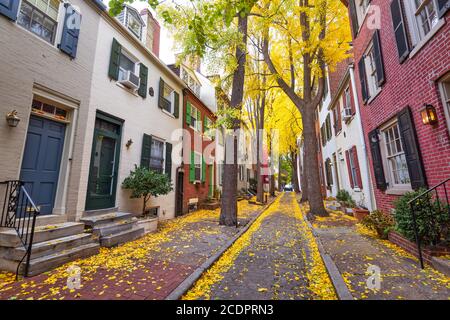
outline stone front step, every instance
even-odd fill
[[[65,223],[36,227],[33,239],[33,243],[36,243],[48,241],[84,232],[84,227],[85,227],[83,223],[67,222]],[[4,247],[13,248],[17,247],[22,245],[21,241],[15,229],[8,229],[6,230],[0,231],[0,246]]]
[[[96,216],[103,215],[111,213],[115,213],[118,212],[118,207],[113,207],[115,208],[111,208],[95,210],[85,211],[83,214],[83,218],[86,217],[91,217]]]
[[[98,243],[90,243],[83,245],[72,248],[38,258],[32,259],[30,262],[28,276],[34,276],[39,274],[56,268],[66,263],[77,259],[84,258],[94,255],[99,253],[99,249],[100,247]],[[21,266],[21,272],[23,275],[24,269],[24,263]]]
[[[81,246],[91,243],[98,240],[89,233],[81,233],[44,242],[34,243],[32,247],[32,254],[31,259],[36,259],[48,255],[54,254],[54,253]],[[22,246],[14,248],[6,248],[0,247],[0,256],[5,259],[19,261],[22,259],[26,252],[26,249]]]
[[[144,228],[135,226],[133,226],[132,229],[106,236],[100,238],[100,242],[101,246],[106,247],[111,247],[124,243],[135,240],[143,236],[145,232]]]
[[[42,226],[59,224],[66,223],[67,221],[67,216],[65,215],[46,215],[42,216],[38,216],[36,219],[36,223],[35,226],[38,227]],[[19,219],[19,221],[22,221],[22,219]]]
[[[133,214],[129,213],[117,212],[111,212],[113,213],[109,213],[98,215],[86,217],[83,217],[80,221],[87,225],[87,226],[91,227],[95,229],[96,228],[116,222],[126,220],[130,220],[133,218]]]
[[[117,233],[132,229],[135,224],[137,220],[137,218],[131,218],[131,219],[115,221],[111,223],[101,225],[93,228],[92,233],[100,237],[108,236]]]

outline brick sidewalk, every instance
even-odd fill
[[[156,300],[164,299],[190,274],[231,239],[243,227],[237,228],[223,227],[218,225],[218,219],[219,211],[209,211],[203,210],[162,224],[158,233],[148,235],[140,239],[112,249],[102,249],[99,255],[76,261],[44,274],[17,282],[11,282],[13,275],[0,272],[0,300],[11,299],[44,299],[71,300],[75,299],[90,300]],[[239,203],[239,220],[241,225],[245,225],[262,211],[263,207],[248,204],[245,200]],[[82,273],[81,289],[76,290],[68,290],[67,285],[67,268],[72,265],[80,266]]]
[[[326,252],[330,254],[350,291],[355,299],[382,300],[450,300],[450,278],[429,267],[424,270],[420,269],[417,259],[395,245],[386,240],[378,239],[374,233],[358,224],[355,219],[338,212],[332,212],[331,216],[327,218],[318,218],[313,222],[314,230],[321,241]],[[369,266],[376,266],[380,268],[381,274],[381,287],[378,291],[369,289],[366,282],[370,275],[368,271]]]

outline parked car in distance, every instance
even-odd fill
[[[293,186],[290,184],[286,185],[284,188],[284,192],[293,192]]]

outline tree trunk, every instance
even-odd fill
[[[223,187],[223,193],[221,206],[220,225],[233,226],[237,225],[237,176],[238,172],[237,155],[238,144],[236,134],[233,138],[232,148],[234,152],[232,162],[234,163],[226,163],[231,159],[226,159],[224,166]],[[233,80],[231,100],[231,108],[239,109],[241,108],[244,95],[245,70],[246,58],[248,23],[248,15],[242,15],[240,14],[238,18],[238,28],[242,35],[243,45],[236,47],[236,58],[238,62],[238,66],[235,71],[233,76]],[[233,128],[235,133],[240,129],[240,122],[237,118],[234,122]]]
[[[308,182],[306,173],[305,159],[304,161],[305,157],[304,151],[302,155],[301,154],[303,161],[302,160],[301,173],[301,178],[300,180],[302,192],[302,197],[301,202],[303,203],[308,201]]]
[[[293,188],[296,193],[300,193],[300,190],[298,176],[298,156],[297,152],[292,152],[291,157],[291,162],[293,170],[293,174],[292,178]]]
[[[310,212],[315,215],[320,216],[329,216],[324,206],[321,189],[319,172],[317,146],[317,138],[315,130],[315,119],[314,115],[315,111],[313,105],[307,105],[304,114],[302,115],[304,131],[304,143],[305,157],[304,161],[306,170],[304,172],[306,176],[308,185],[308,198],[310,206]]]

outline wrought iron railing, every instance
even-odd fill
[[[450,216],[449,189],[450,191],[450,177],[448,179],[428,190],[410,201],[409,204],[411,210],[413,222],[413,226],[421,269],[424,269],[424,261],[423,252],[424,240],[419,229],[419,227],[423,228],[424,224],[429,230],[431,229],[434,236],[432,240],[433,244],[438,244],[443,239],[444,235],[441,231],[447,229],[441,224],[447,223]],[[422,227],[418,222],[420,218]],[[441,219],[444,215],[445,219]]]
[[[15,230],[21,242],[25,249],[25,254],[18,264],[16,272],[16,278],[18,277],[21,265],[25,263],[23,275],[28,277],[29,266],[32,252],[33,240],[36,222],[36,218],[39,214],[39,211],[25,188],[24,182],[15,180],[11,181],[0,182],[6,188],[2,206],[2,210],[0,218],[0,227],[5,228],[10,228]]]

